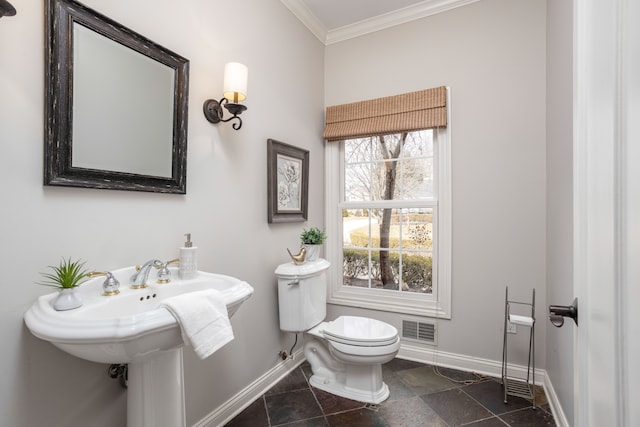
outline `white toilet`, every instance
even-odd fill
[[[289,332],[307,332],[304,347],[304,354],[312,369],[311,385],[327,392],[354,400],[378,404],[389,397],[389,387],[383,382],[381,366],[395,357],[400,347],[400,341],[397,329],[389,324],[369,318],[350,316],[341,316],[333,321],[325,322],[326,311],[327,273],[330,263],[323,259],[298,265],[291,263],[279,265],[275,271],[278,281],[280,325],[281,330]]]

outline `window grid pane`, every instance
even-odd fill
[[[345,180],[344,187],[345,201],[388,200],[412,200],[433,198],[433,159],[434,151],[432,130],[426,130],[412,133],[380,136],[350,140],[345,141]]]
[[[433,132],[428,130],[401,134],[369,137],[345,141],[344,160],[344,199],[341,204],[343,235],[343,285],[400,292],[432,293],[433,221],[437,206],[434,196],[434,155]]]

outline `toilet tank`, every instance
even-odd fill
[[[291,262],[279,265],[275,271],[278,281],[278,293],[280,326],[281,330],[291,332],[303,332],[320,323],[326,316],[327,273],[330,263],[322,258],[316,261],[306,262],[301,265],[296,265]]]

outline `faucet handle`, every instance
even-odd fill
[[[168,265],[171,264],[178,263],[180,259],[172,259],[162,264],[158,273],[158,278],[157,282],[160,284],[165,284],[170,282],[171,278],[171,273],[169,269],[168,270]]]
[[[107,296],[111,296],[119,294],[119,288],[120,284],[118,280],[115,278],[111,272],[101,272],[94,271],[87,273],[87,276],[91,278],[99,276],[107,276],[103,284],[103,294],[101,295]]]

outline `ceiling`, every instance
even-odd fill
[[[462,6],[480,0],[281,0],[303,24],[307,26],[316,36],[321,41],[326,44],[334,43],[369,33]]]

